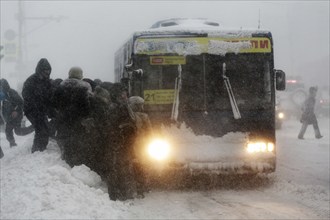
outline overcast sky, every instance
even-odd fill
[[[1,60],[1,77],[7,77],[12,84],[24,80],[33,73],[38,60],[43,57],[49,60],[53,69],[51,78],[66,78],[69,68],[73,66],[79,66],[83,68],[85,77],[114,81],[113,68],[114,53],[121,45],[134,31],[146,29],[159,20],[176,17],[194,18],[199,17],[215,21],[226,27],[249,28],[258,28],[259,11],[260,9],[260,23],[261,29],[271,30],[274,38],[275,68],[284,70],[288,76],[299,75],[309,84],[329,85],[329,1],[192,1],[122,1],[22,1],[25,15],[23,47],[24,62],[28,65],[25,70],[15,74],[15,63]],[[7,42],[4,35],[7,30],[11,29],[17,32],[18,28],[17,16],[18,12],[18,1],[1,1],[1,45]],[[57,21],[53,18],[63,18]]]

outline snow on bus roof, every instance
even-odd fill
[[[173,18],[171,19],[170,19],[159,21],[152,25],[151,28],[153,29],[157,28],[181,26],[190,26],[192,27],[197,26],[201,26],[218,27],[219,25],[219,23],[207,20],[208,19],[202,18],[194,18],[196,19],[190,18]]]
[[[136,32],[134,36],[153,35],[173,35],[184,34],[196,34],[200,35],[202,34],[206,34],[210,37],[214,36],[221,37],[250,37],[254,34],[266,34],[270,32],[266,30],[252,29],[233,28],[225,27],[216,22],[207,19],[201,18],[172,18],[174,19],[169,19],[156,22],[150,29]]]

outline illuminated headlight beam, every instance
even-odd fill
[[[148,153],[151,158],[161,161],[162,160],[166,160],[164,159],[168,158],[170,151],[170,146],[166,141],[158,139],[154,140],[148,145]]]
[[[274,150],[274,144],[269,142],[268,143],[262,142],[258,142],[254,143],[248,143],[247,147],[247,151],[250,153],[263,152],[273,152]]]
[[[283,119],[284,117],[284,113],[280,112],[279,114],[278,112],[278,118]]]

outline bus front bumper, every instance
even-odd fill
[[[192,173],[205,173],[228,174],[242,174],[265,173],[270,173],[275,171],[276,167],[276,151],[274,142],[257,140],[259,141],[246,141],[246,139],[237,139],[237,135],[231,137],[225,142],[214,141],[213,139],[207,139],[202,143],[196,144],[196,141],[176,143],[172,145],[164,140],[159,139],[148,146],[143,152],[140,161],[146,168],[156,170],[183,170]]]

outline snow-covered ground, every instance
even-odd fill
[[[0,219],[329,219],[329,118],[320,118],[319,122],[321,131],[324,137],[318,140],[313,137],[312,127],[308,128],[304,140],[298,140],[297,135],[300,128],[300,122],[292,120],[288,121],[284,124],[282,129],[277,131],[277,171],[266,178],[262,177],[240,184],[235,184],[231,181],[224,181],[218,186],[207,189],[202,187],[186,189],[168,188],[159,187],[155,188],[142,199],[137,199],[123,202],[117,201],[110,201],[107,192],[107,188],[98,175],[85,166],[81,166],[70,168],[60,157],[59,147],[51,141],[46,151],[30,154],[34,134],[23,137],[16,137],[18,146],[10,149],[3,132],[1,134],[1,143],[5,156],[1,161],[1,182]]]

